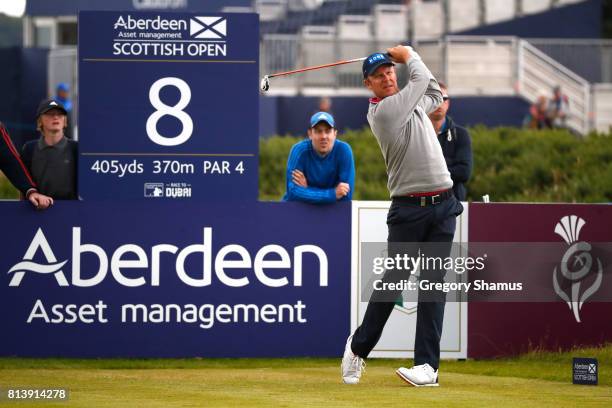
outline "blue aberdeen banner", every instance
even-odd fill
[[[80,148],[79,171],[79,193],[85,199],[207,199],[220,201],[257,199],[258,105],[258,73],[259,41],[258,18],[257,14],[120,12],[79,12],[79,130]]]
[[[60,202],[46,212],[34,212],[27,203],[1,203],[5,233],[0,237],[1,255],[0,309],[3,332],[0,349],[3,356],[128,357],[178,357],[201,356],[215,357],[294,356],[333,356],[341,354],[349,328],[350,246],[350,203],[316,207],[295,203],[268,203],[205,205],[188,202],[151,202],[145,207],[137,202],[124,201],[120,203]]]

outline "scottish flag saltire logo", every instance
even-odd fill
[[[19,286],[26,273],[50,274],[54,274],[57,281],[60,286],[69,286],[68,282],[62,270],[63,266],[67,263],[67,260],[59,262],[55,256],[41,228],[38,229],[23,258],[23,260],[14,265],[9,269],[8,274],[14,274],[8,286]],[[33,261],[34,257],[39,249],[48,263],[45,264],[39,263]]]
[[[562,278],[571,282],[570,293],[566,293],[561,287],[559,283],[559,274],[557,266],[554,268],[553,279],[553,283],[554,289],[558,296],[567,303],[577,322],[581,323],[580,311],[584,302],[598,290],[601,285],[603,274],[602,262],[597,257],[596,261],[597,271],[593,283],[587,288],[583,287],[582,284],[590,273],[593,266],[593,258],[590,252],[592,248],[591,244],[584,241],[579,241],[579,236],[582,229],[586,223],[583,219],[574,215],[565,216],[556,224],[554,232],[563,238],[569,247],[563,256],[559,269]]]
[[[227,35],[227,22],[226,18],[218,17],[208,17],[199,16],[195,17],[192,17],[190,21],[190,34],[193,38],[202,39],[224,39]]]

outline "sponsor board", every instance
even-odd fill
[[[5,222],[12,233],[0,237],[4,255],[1,259],[0,302],[4,330],[2,356],[118,357],[259,356],[332,356],[341,354],[349,325],[349,259],[350,203],[318,207],[294,203],[213,204],[163,202],[151,200],[144,211],[138,202],[103,203],[81,202],[59,202],[52,210],[34,215],[26,203],[2,203],[3,213],[12,215]],[[312,338],[326,338],[325,342],[313,342]]]
[[[505,260],[501,258],[496,267],[506,276],[519,274],[527,266],[531,267],[530,278],[522,278],[523,286],[540,288],[540,293],[546,293],[546,297],[523,302],[512,301],[504,302],[469,302],[469,341],[468,358],[485,358],[522,353],[534,348],[550,350],[569,349],[573,347],[601,344],[612,340],[612,327],[609,323],[610,300],[612,296],[610,277],[610,243],[612,239],[609,226],[612,219],[612,205],[540,204],[495,204],[470,203],[469,239],[472,250],[472,243],[520,243],[538,248],[541,243],[548,243],[557,250],[557,255],[542,263],[536,268],[524,259],[518,259],[507,251]]]
[[[313,206],[296,203],[202,204],[186,202],[165,202],[150,198],[145,210],[139,202],[58,202],[51,211],[33,212],[27,203],[2,203],[8,233],[0,238],[4,256],[0,258],[0,305],[4,326],[3,355],[32,356],[114,357],[260,356],[341,355],[347,335],[361,323],[367,302],[360,298],[363,284],[359,273],[361,244],[385,241],[387,202],[355,202],[343,203],[332,206]],[[455,241],[465,247],[468,235],[480,242],[551,242],[562,247],[556,260],[540,270],[553,301],[531,302],[447,302],[441,348],[443,358],[487,357],[516,354],[533,348],[554,349],[596,344],[612,340],[609,322],[609,304],[605,300],[609,261],[591,249],[609,240],[610,205],[471,204],[458,220]],[[411,357],[413,350],[416,303],[405,300],[396,306],[372,357]],[[561,270],[565,253],[577,242],[591,243],[592,248],[581,246],[567,265],[571,274],[581,270],[591,256],[590,273],[581,278],[579,290],[570,289],[578,279],[566,278]],[[603,263],[602,283],[592,289],[599,278],[598,259]],[[554,278],[568,300],[555,290]],[[570,246],[556,225],[564,227]],[[348,269],[350,247],[352,251],[350,279]],[[313,342],[312,338],[325,338],[324,342]]]
[[[369,297],[364,298],[363,293],[368,281],[363,278],[368,275],[365,271],[369,266],[364,263],[362,252],[366,246],[372,243],[384,243],[387,239],[387,227],[386,222],[390,201],[353,201],[352,216],[351,311],[351,331],[355,330],[361,323],[367,307]],[[380,358],[413,358],[416,321],[417,302],[407,296],[402,302],[398,301],[391,314],[379,341],[371,353],[369,357]],[[444,323],[440,347],[441,351],[441,358],[467,358],[467,303],[454,301],[446,303]],[[454,243],[461,244],[463,248],[467,242],[467,229],[468,209],[466,204],[463,214],[457,218],[457,224]]]
[[[113,12],[79,12],[79,58],[80,122],[79,193],[85,199],[140,199],[152,197],[167,199],[203,199],[224,201],[257,199],[258,111],[258,68],[259,52],[257,15],[237,13],[162,13],[137,11]],[[152,182],[163,183],[162,195],[154,191],[143,196],[143,184]]]
[[[588,385],[598,385],[598,363],[597,359],[591,358],[573,358],[572,365],[572,378],[573,384]]]

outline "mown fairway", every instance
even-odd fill
[[[445,361],[441,367],[440,388],[415,388],[408,386],[395,376],[394,371],[401,362],[393,360],[370,360],[364,377],[358,386],[342,385],[339,373],[339,359],[216,359],[134,360],[0,359],[0,386],[65,387],[70,389],[70,401],[58,404],[48,403],[44,406],[107,407],[223,407],[231,406],[254,407],[360,407],[433,406],[456,407],[493,406],[497,407],[566,406],[612,406],[612,345],[602,349],[590,349],[566,353],[534,353],[514,359],[486,361]],[[597,357],[600,365],[600,386],[571,385],[571,356]],[[1,400],[1,406],[41,406],[38,402],[11,404]]]

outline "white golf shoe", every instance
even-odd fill
[[[344,384],[357,384],[360,380],[363,371],[365,371],[365,361],[360,357],[352,353],[351,342],[353,336],[351,335],[347,340],[343,357],[341,365],[341,372]]]
[[[396,374],[403,380],[412,385],[417,387],[426,386],[431,386],[435,387],[439,386],[438,381],[438,370],[434,371],[430,365],[426,363],[426,364],[415,366],[409,369],[402,367],[396,370]]]

